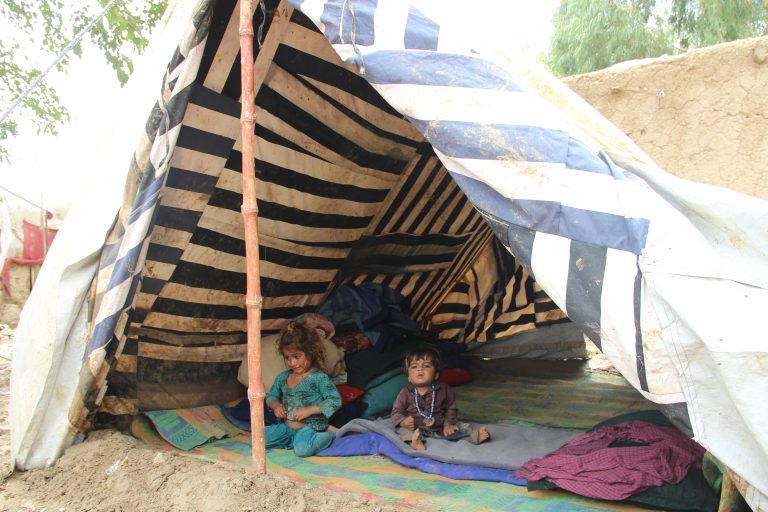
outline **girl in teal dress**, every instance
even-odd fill
[[[330,445],[335,436],[327,431],[329,419],[341,405],[341,398],[335,385],[327,375],[319,369],[324,359],[324,350],[321,339],[315,328],[296,321],[291,321],[283,330],[277,342],[277,348],[284,358],[287,370],[278,375],[266,396],[268,406],[279,420],[277,424],[265,426],[265,443],[267,448],[280,448],[293,449],[298,456],[303,457],[311,456]]]

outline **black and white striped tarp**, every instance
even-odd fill
[[[412,317],[437,339],[464,343],[483,342],[568,319],[547,297],[509,253],[503,254],[488,224],[457,185],[422,134],[389,104],[350,65],[342,63],[319,31],[301,12],[269,2],[263,45],[256,48],[256,163],[262,291],[262,335],[274,334],[288,319],[313,310],[343,283],[370,281],[395,289],[410,299]],[[154,146],[165,151],[162,170],[145,163],[144,180],[126,196],[126,212],[110,237],[98,278],[97,312],[91,350],[106,349],[107,386],[95,385],[89,407],[114,415],[146,410],[227,401],[242,393],[235,377],[245,350],[245,247],[241,212],[241,181],[238,12],[235,1],[202,4],[200,30],[193,40],[204,42],[195,79],[174,97],[175,148],[158,138]],[[493,286],[477,287],[477,277],[482,271]],[[256,10],[254,25],[262,23],[263,12]]]

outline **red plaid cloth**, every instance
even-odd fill
[[[633,421],[604,427],[577,437],[559,449],[541,459],[530,459],[515,473],[516,477],[531,480],[547,479],[563,489],[585,496],[609,500],[621,500],[654,486],[679,483],[685,477],[692,466],[700,468],[705,449],[673,427],[663,427],[640,421]],[[643,446],[611,447],[615,441],[629,441],[643,444]]]

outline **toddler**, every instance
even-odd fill
[[[428,437],[455,440],[466,437],[475,445],[491,439],[485,426],[473,430],[468,423],[458,423],[454,391],[446,384],[438,382],[442,364],[440,354],[435,348],[427,346],[407,353],[405,363],[409,385],[401,390],[394,403],[391,415],[393,425],[403,441],[411,443],[412,447],[418,450],[426,450],[424,438]]]

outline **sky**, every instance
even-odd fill
[[[71,121],[66,125],[59,126],[59,136],[45,134],[37,135],[35,127],[25,126],[21,135],[11,142],[11,163],[0,163],[0,186],[34,203],[60,207],[68,205],[76,194],[78,181],[88,178],[77,169],[75,155],[70,151],[81,137],[87,137],[88,127],[98,125],[100,116],[108,111],[109,99],[120,91],[119,83],[113,71],[105,64],[76,61],[68,75],[57,75],[48,80],[56,89],[62,103],[70,111]],[[0,190],[10,200],[7,190]]]
[[[99,52],[86,46],[83,59],[74,59],[68,74],[52,72],[45,81],[55,88],[62,102],[70,112],[72,122],[59,128],[59,136],[37,135],[34,128],[26,128],[21,135],[11,142],[11,164],[0,163],[0,188],[0,195],[4,195],[11,204],[26,203],[15,198],[14,194],[47,208],[65,208],[79,196],[82,185],[95,170],[93,166],[85,167],[77,164],[82,143],[92,136],[94,128],[104,124],[103,117],[110,113],[110,102],[119,97],[121,88],[115,75]],[[550,20],[560,0],[480,0],[470,3],[461,0],[428,0],[434,10],[428,13],[441,18],[443,23],[454,24],[466,32],[468,40],[492,34],[503,34],[504,43],[518,48],[532,57],[545,51],[552,31]],[[468,9],[478,12],[484,21],[482,25],[466,27],[462,23]],[[44,68],[54,60],[55,56],[37,54],[40,64]],[[0,110],[5,111],[10,105],[0,105]]]
[[[6,197],[10,203],[31,206],[29,202],[46,207],[66,207],[78,193],[78,182],[87,178],[75,163],[76,155],[73,149],[78,146],[77,141],[88,134],[88,127],[98,125],[98,119],[108,109],[109,99],[120,93],[120,87],[117,77],[102,55],[85,41],[83,58],[74,58],[67,74],[54,70],[47,74],[44,80],[46,84],[54,88],[62,103],[70,113],[70,122],[57,127],[59,135],[37,134],[37,129],[30,121],[14,116],[19,124],[20,135],[8,141],[7,145],[11,152],[10,163],[0,161],[0,194]],[[47,69],[58,56],[28,48],[23,48],[25,56],[42,69]],[[5,34],[11,33],[17,28],[7,26],[6,20],[0,20],[0,30]],[[19,43],[30,44],[24,37],[12,36]],[[11,105],[2,103],[0,110],[4,113]],[[71,4],[83,2],[77,0]],[[21,196],[25,202],[15,196]]]

